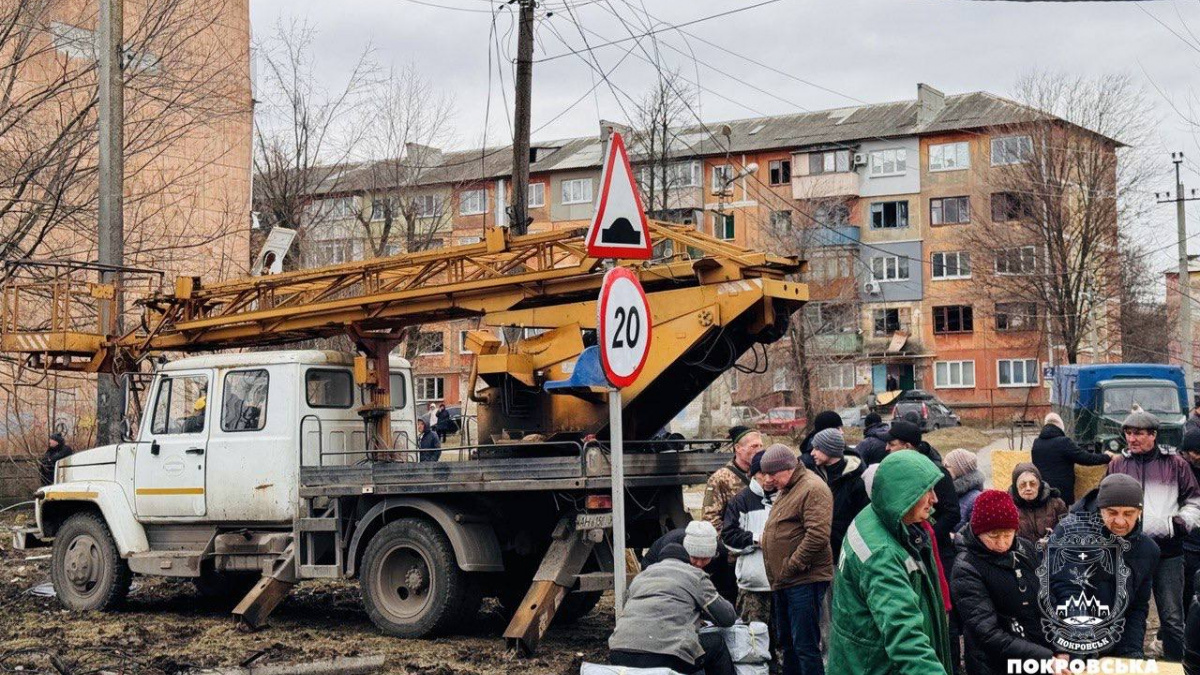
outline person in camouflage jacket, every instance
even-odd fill
[[[735,426],[730,429],[729,433],[733,448],[733,459],[725,466],[713,473],[707,481],[702,508],[702,517],[713,525],[719,535],[723,526],[725,509],[729,502],[744,489],[749,486],[750,480],[749,470],[754,456],[763,449],[762,435],[754,429],[742,426]]]

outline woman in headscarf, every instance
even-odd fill
[[[841,429],[843,425],[843,421],[838,413],[830,410],[820,412],[816,415],[808,432],[801,444],[801,454],[808,455],[811,451],[813,437],[818,433],[826,429]]]
[[[1043,480],[1040,472],[1033,463],[1020,463],[1013,469],[1010,493],[1018,509],[1020,520],[1018,535],[1034,543],[1049,534],[1068,510],[1058,491]]]

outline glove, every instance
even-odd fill
[[[1175,537],[1181,537],[1188,534],[1188,529],[1182,517],[1180,516],[1174,516],[1171,521],[1172,527],[1172,535]]]

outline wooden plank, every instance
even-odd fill
[[[293,585],[272,577],[264,576],[240,602],[233,611],[234,620],[239,630],[250,631],[255,631],[265,627],[267,618],[289,593]]]

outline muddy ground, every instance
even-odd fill
[[[48,554],[49,550],[13,551],[7,527],[26,515],[0,514],[0,663],[0,672],[71,673],[180,673],[198,668],[233,667],[253,658],[254,665],[306,662],[342,656],[386,655],[385,672],[419,675],[467,675],[505,673],[528,675],[565,675],[578,673],[581,660],[603,661],[606,641],[613,624],[611,599],[606,597],[595,611],[571,627],[552,626],[537,656],[527,659],[510,658],[501,636],[506,620],[486,605],[477,624],[463,634],[428,640],[402,640],[381,635],[361,608],[357,583],[336,582],[308,583],[297,587],[272,616],[269,628],[249,635],[235,629],[227,608],[201,601],[190,582],[138,577],[124,609],[113,613],[68,613],[51,597],[38,597],[29,590],[49,580],[49,561],[26,559]]]

